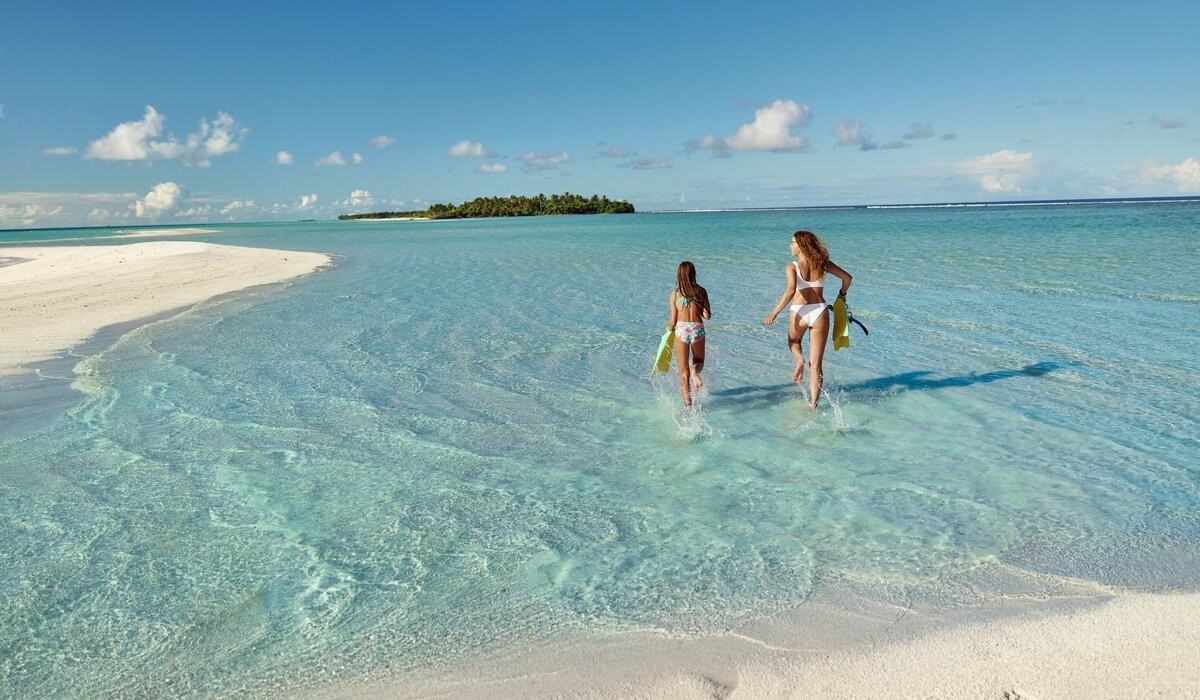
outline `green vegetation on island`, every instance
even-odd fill
[[[339,220],[404,218],[427,218],[432,219],[592,214],[634,213],[635,209],[631,203],[621,200],[611,200],[606,196],[593,195],[589,198],[569,193],[547,196],[542,194],[532,197],[519,196],[497,197],[480,197],[456,206],[452,204],[433,204],[426,210],[398,212],[380,212],[357,214],[346,214],[339,216]]]

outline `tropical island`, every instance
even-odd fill
[[[458,205],[448,204],[433,204],[427,210],[396,212],[381,212],[339,215],[338,220],[381,219],[401,218],[408,219],[434,219],[561,215],[634,213],[635,209],[631,203],[593,194],[590,198],[570,193],[547,195],[541,194],[531,197],[513,195],[506,197],[481,197]]]

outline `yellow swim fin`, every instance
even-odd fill
[[[654,367],[652,373],[660,373],[668,371],[672,360],[675,335],[674,329],[669,329],[663,335],[658,350]]]
[[[847,310],[844,298],[839,297],[832,306],[833,312],[833,327],[832,336],[835,351],[850,347],[849,324]]]

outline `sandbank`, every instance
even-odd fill
[[[21,366],[43,361],[81,343],[104,327],[162,315],[170,311],[186,308],[213,297],[260,285],[280,282],[313,272],[331,261],[325,254],[229,246],[198,242],[160,241],[104,246],[0,247],[0,316],[4,321],[0,334],[0,376],[19,374]]]
[[[996,610],[956,624],[936,624],[911,609],[876,610],[854,613],[878,623],[874,632],[852,642],[832,643],[827,635],[840,633],[831,623],[848,614],[830,611],[818,636],[813,629],[762,626],[699,639],[654,638],[649,635],[618,637],[573,648],[544,648],[435,681],[384,684],[334,691],[333,697],[436,697],[440,698],[567,697],[679,698],[688,697],[801,698],[928,697],[1048,698],[1200,697],[1200,593],[1121,592],[1106,596],[1059,601],[1007,600]]]

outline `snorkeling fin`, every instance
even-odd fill
[[[673,354],[675,333],[674,329],[668,329],[663,335],[657,352],[655,364],[651,374],[662,373],[669,370]]]
[[[848,315],[845,299],[840,296],[832,306],[833,312],[833,328],[832,335],[834,350],[836,351],[850,346]]]

